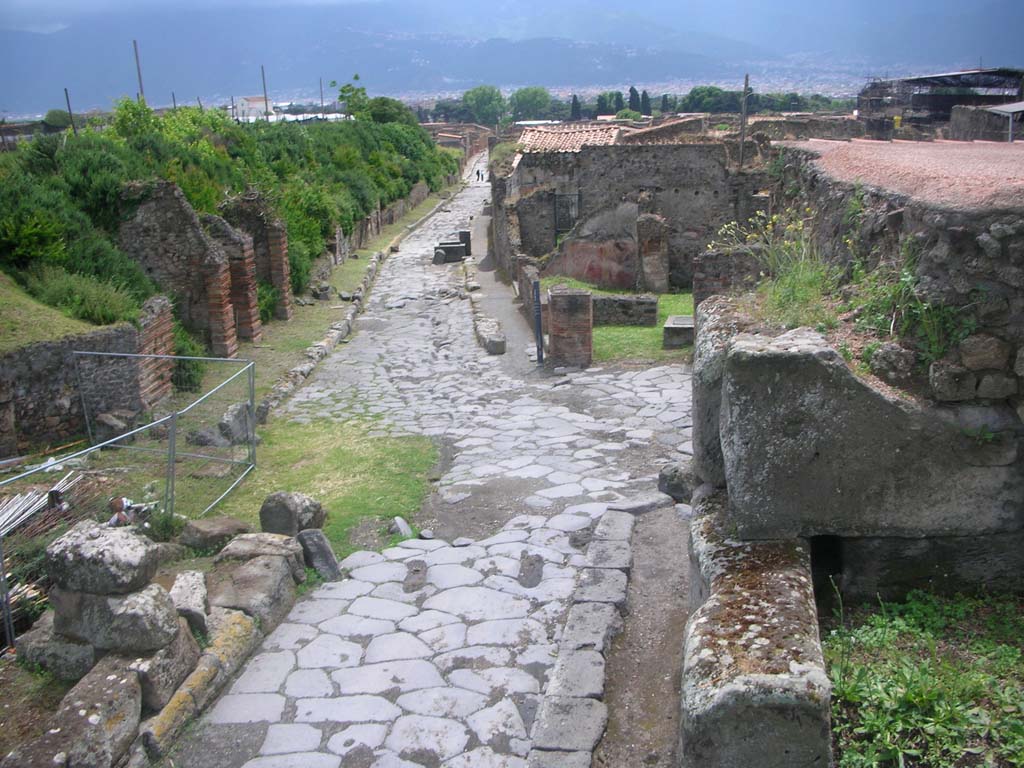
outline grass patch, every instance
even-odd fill
[[[419,436],[394,438],[369,436],[372,422],[340,422],[326,421],[310,424],[299,424],[281,419],[260,430],[263,441],[257,452],[258,467],[216,510],[217,514],[231,515],[258,526],[259,509],[266,496],[275,491],[284,490],[306,493],[321,502],[327,512],[327,520],[323,529],[337,554],[342,557],[354,550],[349,540],[351,530],[364,518],[376,517],[382,520],[398,515],[411,519],[419,509],[429,490],[428,474],[437,461],[437,449],[428,438]]]
[[[658,324],[654,326],[598,326],[593,329],[593,356],[595,361],[606,362],[626,360],[677,361],[688,359],[693,349],[687,348],[666,350],[662,348],[663,326],[669,315],[693,315],[693,298],[691,293],[679,293],[677,294],[660,294],[658,304]]]
[[[586,290],[596,295],[614,295],[633,294],[635,291],[623,289],[607,289],[570,277],[556,275],[541,278],[541,288],[543,293],[556,286],[563,286],[572,289]]]
[[[45,305],[34,299],[24,291],[6,274],[0,273],[0,355],[31,343],[58,339],[68,335],[84,333],[95,330],[96,326],[67,316],[59,310]]]
[[[824,639],[824,650],[833,687],[833,732],[839,768],[864,768],[871,766],[950,768],[965,766],[1024,766],[1024,599],[1019,597],[945,598],[914,591],[904,603],[887,603],[857,612],[849,623],[831,631]]]

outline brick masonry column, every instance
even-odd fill
[[[231,280],[230,269],[226,260],[208,264],[205,271],[207,294],[211,351],[215,356],[229,358],[236,356],[238,347],[233,308],[231,302]]]
[[[171,301],[165,296],[159,295],[147,300],[143,305],[139,323],[138,346],[138,353],[144,355],[173,355],[175,350],[173,327],[173,310]],[[152,408],[171,393],[174,360],[152,358],[142,360],[139,365],[139,398],[144,408]]]
[[[592,297],[589,291],[559,287],[548,292],[548,327],[549,347],[547,362],[555,366],[588,367],[592,360]]]
[[[270,265],[270,275],[271,283],[278,292],[279,297],[275,314],[275,319],[290,320],[293,314],[293,297],[290,279],[290,268],[288,258],[288,245],[286,228],[280,224],[268,225],[268,238]]]
[[[669,288],[669,264],[666,219],[654,214],[643,214],[638,217],[637,224],[640,267],[644,285],[644,289],[656,293],[666,293]]]
[[[237,337],[241,340],[257,342],[262,338],[262,328],[259,312],[255,262],[251,238],[245,237],[246,242],[237,254],[232,254],[229,259],[231,282],[231,300],[234,310]]]

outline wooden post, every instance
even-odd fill
[[[749,74],[746,73],[741,101],[740,148],[739,146],[738,170],[741,170],[744,162],[745,144],[747,117],[747,103],[749,87]]]
[[[265,105],[265,116],[269,123],[270,114],[269,101],[267,94],[266,82],[264,66],[261,63],[261,76],[262,80],[264,97]]]
[[[325,119],[324,95],[323,90],[323,82],[322,77],[319,80],[320,91],[321,113],[321,118]]]
[[[77,136],[77,128],[75,124],[69,97],[68,89],[64,88],[68,114],[69,114],[70,122],[74,135]]]
[[[201,112],[204,110],[200,97],[197,96],[197,102]]]
[[[133,44],[139,89],[139,101],[144,103],[145,99],[141,69],[138,44],[136,40],[133,40]]]
[[[233,95],[230,97],[231,101],[231,115],[232,119],[238,120],[236,107]]]
[[[176,112],[177,107],[175,94],[173,90],[172,93],[172,100],[173,108]]]

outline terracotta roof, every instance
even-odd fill
[[[530,127],[524,129],[519,140],[523,152],[532,153],[555,152],[577,152],[585,146],[594,146],[611,145],[617,143],[621,128],[617,126],[602,126],[585,124],[581,125]]]

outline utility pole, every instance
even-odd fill
[[[232,119],[237,120],[238,119],[237,114],[235,103],[233,95],[231,97],[231,115]]]
[[[69,97],[69,93],[67,88],[64,88],[64,93],[65,93],[67,109],[69,116],[70,122],[74,135],[77,136],[77,128],[75,124]]]
[[[325,114],[324,100],[323,83],[322,76],[319,80],[320,91],[321,115],[322,119],[325,119],[326,115]]]
[[[744,162],[745,144],[747,117],[747,104],[749,88],[749,74],[745,75],[743,92],[741,100],[740,147],[739,145],[738,170],[741,170]]]
[[[139,101],[144,103],[145,99],[141,69],[138,44],[137,40],[133,40],[133,44],[139,89]]]
[[[200,97],[197,96],[197,101],[199,108],[201,112],[204,111],[204,110]]]
[[[176,112],[177,107],[175,94],[173,90],[172,93],[172,100],[173,108]]]
[[[269,122],[270,113],[269,100],[267,95],[267,91],[265,73],[264,67],[261,63],[261,75],[263,87],[263,91],[265,104],[265,115],[268,122]]]

